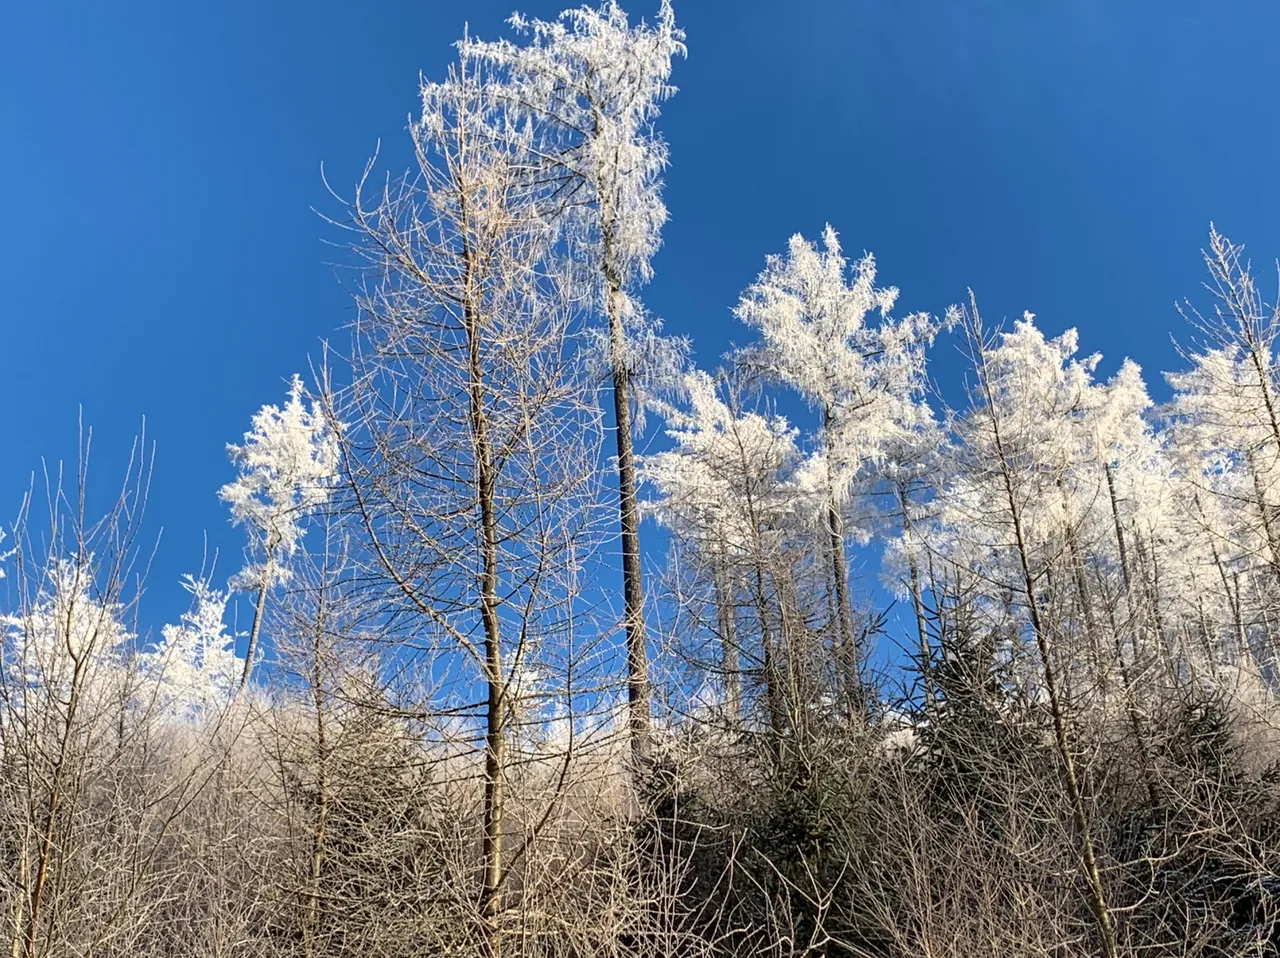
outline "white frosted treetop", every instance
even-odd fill
[[[668,434],[674,442],[674,449],[644,458],[641,475],[655,486],[660,498],[650,506],[656,518],[676,532],[714,538],[718,548],[747,551],[757,545],[762,526],[776,526],[795,507],[797,491],[787,478],[797,459],[796,432],[782,416],[765,416],[754,412],[736,413],[719,395],[713,378],[700,369],[685,376],[688,409],[668,413]]]
[[[144,654],[143,669],[156,684],[160,704],[166,709],[180,715],[188,714],[226,702],[231,698],[243,666],[243,659],[234,653],[235,636],[227,631],[224,622],[229,592],[213,589],[207,581],[186,575],[183,585],[193,598],[192,608],[182,615],[178,625],[168,624],[162,628],[162,640],[158,647]]]
[[[765,269],[741,297],[734,315],[760,333],[760,344],[743,352],[741,359],[790,387],[823,413],[820,470],[838,501],[846,498],[861,469],[883,459],[893,447],[908,443],[912,434],[933,419],[923,399],[925,372],[923,348],[937,328],[928,314],[916,313],[894,321],[888,315],[898,296],[897,288],[877,288],[875,260],[869,253],[850,267],[833,228],[825,227],[821,248],[797,234],[791,238],[786,255],[768,256]]]
[[[465,39],[459,43],[463,56],[491,63],[501,71],[510,109],[528,117],[539,129],[543,150],[578,181],[568,189],[570,211],[594,211],[585,227],[596,239],[601,232],[608,234],[608,255],[621,283],[650,277],[650,259],[657,249],[667,212],[660,195],[661,173],[669,157],[665,143],[652,127],[662,101],[675,92],[669,81],[673,58],[684,53],[683,32],[676,27],[670,2],[662,0],[655,24],[631,25],[624,9],[611,0],[595,8],[586,6],[566,11],[550,22],[514,15],[509,22],[529,38],[526,44]]]
[[[291,554],[302,534],[301,519],[328,500],[330,481],[338,468],[338,446],[322,415],[304,401],[302,380],[294,375],[284,408],[266,404],[254,417],[242,445],[229,444],[227,451],[240,472],[236,479],[221,488],[218,496],[230,506],[234,524],[246,526],[268,554]]]

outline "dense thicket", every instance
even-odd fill
[[[654,23],[635,25],[609,0],[545,23],[514,18],[512,41],[463,40],[449,76],[423,85],[410,172],[378,184],[367,171],[341,220],[362,267],[350,344],[332,350],[310,390],[295,376],[283,406],[265,406],[230,456],[237,472],[219,493],[247,535],[245,567],[226,586],[191,576],[192,610],[154,640],[136,635],[139,525],[150,464],[141,456],[105,517],[86,518],[84,470],[53,486],[46,523],[25,503],[8,539],[0,703],[0,908],[9,956],[672,956],[1275,955],[1280,952],[1280,365],[1280,311],[1265,303],[1239,247],[1210,230],[1206,305],[1186,305],[1188,347],[1159,407],[1132,361],[1104,380],[1071,331],[1047,336],[1029,314],[1003,331],[985,328],[975,304],[900,318],[869,254],[850,264],[833,229],[770,256],[735,308],[750,341],[715,370],[696,369],[640,301],[665,217],[659,178],[668,154],[653,125],[684,39],[665,0]],[[940,338],[967,354],[969,393],[948,403],[931,389],[925,353]],[[851,582],[853,562],[880,565],[878,582]],[[243,634],[228,625],[233,598],[250,610]],[[793,423],[776,412],[783,396],[805,412]]]

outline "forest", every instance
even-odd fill
[[[1042,330],[1033,317],[985,325],[974,292],[933,313],[901,314],[871,255],[847,256],[836,231],[779,239],[733,307],[743,344],[706,369],[643,303],[666,217],[659,113],[685,40],[668,0],[646,21],[605,0],[546,22],[514,15],[504,40],[462,35],[448,75],[422,80],[408,172],[329,186],[343,211],[326,222],[352,257],[353,319],[229,447],[227,474],[210,482],[245,541],[243,567],[227,580],[189,576],[190,611],[152,637],[141,598],[151,545],[141,531],[153,454],[140,440],[108,509],[93,511],[87,461],[41,477],[0,540],[0,920],[9,958],[279,958],[876,956],[1263,956],[1280,954],[1280,315],[1240,245],[1209,227],[1202,275],[1187,277],[1178,370],[1163,373],[1168,400],[1155,403],[1135,361],[1104,378],[1073,330]],[[926,359],[938,349],[964,355],[963,394],[943,398]]]

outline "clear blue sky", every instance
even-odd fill
[[[989,320],[1035,311],[1047,331],[1078,325],[1084,348],[1106,353],[1105,370],[1132,354],[1153,378],[1176,361],[1167,335],[1180,326],[1171,304],[1201,282],[1197,253],[1211,218],[1264,264],[1280,252],[1275,40],[1280,34],[1280,6],[1270,2],[1035,0],[675,0],[691,53],[674,74],[681,89],[661,121],[673,156],[666,193],[672,216],[647,301],[673,331],[689,333],[707,365],[741,332],[727,312],[740,290],[795,230],[814,235],[830,220],[850,252],[875,251],[884,281],[902,287],[902,307],[939,311],[974,287]],[[465,19],[477,35],[495,36],[517,0],[418,0],[182,3],[48,0],[7,6],[0,38],[0,182],[6,184],[0,243],[3,339],[0,512],[11,516],[39,460],[73,456],[78,407],[94,429],[98,491],[111,486],[142,416],[158,449],[148,530],[165,532],[151,577],[148,622],[171,620],[185,604],[176,576],[200,566],[205,530],[230,573],[240,548],[214,490],[231,476],[224,450],[262,403],[282,399],[286,380],[352,314],[324,240],[340,238],[311,210],[340,213],[320,182],[322,161],[334,186],[348,187],[380,137],[392,166],[404,164],[404,120],[414,106],[418,71],[439,77]],[[521,9],[548,18],[561,4],[534,0]],[[942,345],[936,363],[954,366],[951,345]]]

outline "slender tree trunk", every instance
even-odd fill
[[[1073,582],[1087,635],[1088,646],[1095,661],[1095,674],[1098,688],[1105,702],[1108,696],[1110,683],[1106,662],[1109,656],[1104,653],[1097,621],[1090,598],[1086,580],[1084,562],[1079,552],[1075,530],[1071,528],[1068,532],[1069,549],[1073,575]]]
[[[786,728],[797,738],[807,727],[811,712],[808,707],[817,691],[812,685],[802,686],[803,670],[808,650],[800,644],[809,639],[809,631],[799,611],[793,580],[789,574],[778,575],[775,570],[771,575],[779,619],[779,648],[787,651],[777,672],[785,682],[781,699],[785,709]]]
[[[1158,807],[1158,794],[1150,746],[1134,694],[1134,685],[1129,665],[1125,658],[1120,629],[1112,611],[1111,622],[1116,658],[1121,679],[1126,710],[1143,765],[1143,770],[1149,800],[1153,809]],[[1135,654],[1140,645],[1141,628],[1140,613],[1134,605],[1127,550],[1119,509],[1113,474],[1109,462],[1104,467],[1120,562],[1125,604],[1130,630],[1134,638]]]
[[[748,516],[752,533],[752,563],[754,578],[754,600],[760,633],[767,709],[772,736],[772,743],[775,759],[780,765],[783,752],[782,747],[784,731],[788,728],[786,702],[780,683],[778,664],[778,651],[768,619],[768,595],[766,585],[766,552],[761,530],[761,523],[754,496],[749,485],[744,491]],[[782,623],[780,641],[785,642],[787,636],[785,623]]]
[[[1117,958],[1118,952],[1115,925],[1107,900],[1093,842],[1090,821],[1080,785],[1067,724],[1066,710],[1051,656],[1051,645],[1040,613],[1019,512],[1007,466],[1001,462],[1027,598],[1028,609],[1049,701],[1055,741],[1074,822],[1080,842],[1081,869],[1088,885],[1088,900],[1098,934],[1104,958]]]
[[[780,687],[775,644],[768,621],[767,596],[764,573],[761,564],[761,559],[757,556],[755,563],[754,575],[755,579],[754,600],[760,630],[766,702],[775,756],[780,760],[782,737],[787,727],[785,703]]]
[[[1267,504],[1259,473],[1255,465],[1254,457],[1251,453],[1246,455],[1246,464],[1254,489],[1256,505],[1265,538],[1267,543],[1268,561],[1274,575],[1280,582],[1280,533],[1275,529],[1274,517],[1271,513]]]
[[[827,513],[830,571],[835,596],[837,632],[835,644],[837,667],[846,707],[850,715],[860,714],[864,704],[861,683],[859,656],[854,636],[853,620],[848,593],[848,575],[842,513],[836,498],[829,454],[827,464],[828,495]],[[831,410],[824,410],[823,427],[825,433],[831,426]]]
[[[713,558],[713,573],[721,654],[721,668],[725,688],[726,708],[734,725],[740,725],[742,720],[740,666],[736,639],[734,599],[731,576],[726,561],[721,554]]]
[[[253,666],[269,588],[270,579],[274,570],[274,548],[272,543],[268,540],[262,576],[255,603],[246,652],[245,662],[239,684],[238,690],[242,690],[247,686]]]
[[[1150,609],[1155,632],[1153,638],[1161,662],[1171,683],[1176,686],[1178,681],[1177,672],[1170,645],[1167,639],[1168,630],[1160,600],[1160,580],[1159,565],[1154,551],[1149,552],[1144,545],[1142,536],[1137,535],[1133,543],[1139,569],[1141,573],[1146,606]]]
[[[1058,754],[1073,820],[1080,844],[1080,868],[1087,886],[1087,898],[1104,958],[1118,958],[1118,941],[1113,915],[1109,906],[1092,836],[1090,819],[1080,784],[1068,728],[1068,717],[1053,662],[1051,644],[1036,596],[1035,581],[1014,487],[1013,479],[984,365],[978,370],[990,418],[994,445],[1015,540],[1032,629],[1041,665],[1054,733],[1055,748]]]
[[[607,224],[604,231],[604,268],[606,284],[606,300],[615,419],[624,602],[624,623],[627,655],[629,726],[633,759],[639,768],[647,763],[650,750],[650,728],[649,691],[637,496],[630,401],[630,371],[627,364],[626,335],[623,320],[624,299],[618,270],[614,262],[612,225]]]
[[[1255,341],[1251,334],[1247,337],[1250,357],[1256,373],[1268,416],[1268,421],[1273,439],[1277,445],[1278,452],[1280,452],[1280,418],[1277,414],[1276,404],[1272,394],[1272,382],[1262,354],[1263,345]]]
[[[858,652],[853,633],[852,617],[849,602],[847,583],[847,564],[842,521],[834,501],[828,504],[829,552],[837,615],[837,658],[847,707],[851,715],[860,713],[863,702]]]
[[[1229,600],[1233,615],[1233,622],[1237,644],[1237,664],[1241,664],[1252,659],[1252,655],[1243,621],[1242,608],[1242,597],[1239,572],[1232,572],[1232,588],[1228,590]]]
[[[27,900],[26,890],[29,877],[27,842],[27,836],[24,828],[23,845],[19,853],[19,883],[22,893],[15,896],[15,911],[13,922],[10,952],[10,958],[22,958],[22,951],[24,940],[23,930],[25,926],[25,908]]]
[[[927,713],[931,716],[935,708],[936,692],[933,684],[931,656],[923,600],[920,572],[912,541],[912,548],[908,554],[909,586],[917,632],[922,677],[924,682]],[[903,518],[902,527],[905,536],[910,539],[912,531],[912,525],[909,509],[910,504],[905,482],[899,482],[897,488]]]
[[[1079,550],[1077,529],[1068,521],[1064,529],[1064,534],[1068,548],[1072,578],[1089,648],[1094,660],[1095,680],[1105,702],[1107,697],[1109,684],[1106,664],[1107,656],[1103,653],[1098,626],[1088,591],[1085,575],[1085,565]],[[1063,482],[1060,477],[1056,482],[1062,501],[1065,514],[1069,515],[1068,499]]]
[[[312,836],[306,918],[304,930],[304,947],[307,958],[317,958],[316,941],[323,924],[321,883],[326,853],[326,843],[329,808],[328,747],[323,680],[321,639],[323,628],[321,621],[317,621],[312,644],[312,672],[311,676],[315,722],[317,773],[317,811]]]
[[[42,829],[34,884],[29,895],[28,914],[22,949],[23,958],[36,958],[42,908],[54,851],[54,841],[57,818],[60,808],[60,777],[56,773],[51,788],[50,799],[45,812],[45,818]]]
[[[481,909],[484,928],[486,958],[500,958],[502,950],[501,895],[504,877],[503,854],[505,798],[504,780],[507,692],[502,660],[500,624],[498,614],[498,534],[495,504],[497,473],[489,432],[480,349],[480,312],[476,303],[474,255],[464,243],[464,255],[466,263],[464,321],[468,345],[469,397],[469,423],[475,458],[477,506],[480,526],[480,565],[478,581],[485,661],[486,713]]]
[[[66,849],[60,849],[56,834],[64,800],[69,788],[67,777],[70,773],[70,763],[75,760],[71,754],[71,741],[78,715],[82,696],[86,653],[72,653],[73,665],[69,696],[60,723],[58,748],[49,780],[34,878],[27,905],[27,918],[22,950],[23,958],[36,958],[38,951],[37,944],[45,896],[56,856]],[[66,624],[62,626],[64,639],[70,653],[73,626],[72,610],[68,608]],[[46,694],[53,694],[52,690],[46,690]]]

